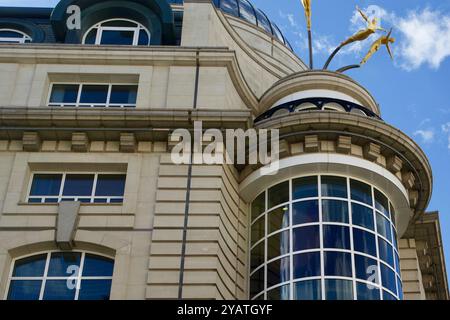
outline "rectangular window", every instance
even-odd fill
[[[57,173],[53,174],[43,173],[34,173],[32,179],[30,190],[28,198],[28,203],[58,203],[62,201],[79,201],[83,203],[123,203],[126,176],[125,174],[89,173],[84,174],[66,173]]]
[[[104,107],[127,108],[136,107],[137,93],[138,86],[131,84],[52,84],[51,87],[48,106],[53,107]]]

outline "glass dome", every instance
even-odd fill
[[[292,47],[281,31],[275,23],[271,21],[265,13],[254,6],[250,1],[246,0],[213,0],[214,5],[218,8],[225,13],[239,18],[257,26],[265,31],[287,46],[291,51],[293,51]],[[169,0],[170,3],[175,4],[182,4],[184,0]]]

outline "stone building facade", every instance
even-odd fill
[[[55,8],[0,8],[0,297],[6,299],[433,299],[448,299],[448,287],[438,213],[426,213],[433,185],[431,168],[425,154],[411,138],[382,120],[380,107],[368,90],[350,78],[334,71],[310,70],[294,52],[277,26],[264,13],[245,0],[128,0],[61,0]],[[170,154],[177,141],[170,135],[176,128],[192,129],[196,121],[202,121],[203,129],[280,129],[280,169],[276,175],[264,175],[262,165],[200,164],[175,165]],[[70,29],[66,23],[75,4],[81,11],[80,29]],[[81,283],[81,289],[66,286],[71,275]]]

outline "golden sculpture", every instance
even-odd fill
[[[367,23],[367,28],[359,31],[355,34],[343,42],[342,42],[340,46],[342,47],[351,43],[358,41],[362,41],[366,39],[377,31],[379,30],[382,31],[386,31],[386,30],[378,26],[379,20],[380,19],[376,18],[375,18],[370,21],[368,17],[363,13],[359,7],[357,7],[358,12],[359,12],[362,17]]]
[[[304,8],[306,18],[307,22],[307,26],[308,30],[311,30],[311,0],[301,0],[302,4]]]
[[[360,64],[362,65],[366,63],[380,48],[383,45],[385,45],[390,56],[392,60],[393,59],[393,55],[389,45],[395,42],[395,38],[391,38],[392,30],[392,28],[387,35],[381,37],[373,43],[369,51]]]

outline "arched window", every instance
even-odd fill
[[[134,21],[125,19],[111,19],[99,23],[90,28],[85,34],[83,38],[83,44],[110,45],[120,45],[149,46],[151,36],[149,31],[142,25]]]
[[[12,29],[0,29],[0,43],[28,43],[32,41],[32,38],[26,34],[20,31]]]
[[[10,274],[7,293],[7,300],[109,300],[114,265],[114,261],[110,258],[86,252],[74,252],[47,252],[19,258],[14,260]]]

